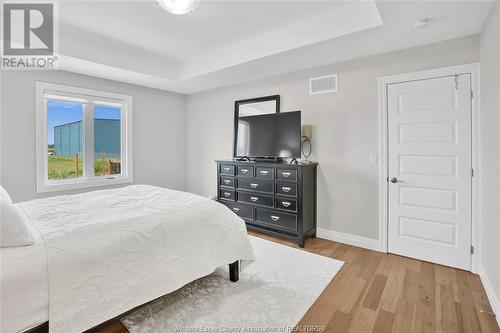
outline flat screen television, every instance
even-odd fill
[[[246,116],[238,118],[238,123],[235,129],[236,133],[235,148],[234,152],[235,157],[264,158],[299,158],[301,155],[301,111],[295,111],[293,112],[276,113],[270,114]]]

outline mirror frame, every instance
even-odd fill
[[[233,158],[241,158],[241,156],[237,156],[237,135],[239,120],[239,109],[241,105],[248,104],[264,102],[269,101],[276,101],[276,114],[280,113],[280,95],[269,95],[271,96],[266,96],[248,99],[235,101],[234,114],[233,142]]]

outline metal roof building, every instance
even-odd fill
[[[94,119],[94,150],[96,155],[100,154],[103,152],[110,158],[119,158],[121,148],[120,145],[121,138],[120,131],[120,120],[110,119]],[[81,157],[83,147],[82,146],[82,121],[78,121],[57,126],[54,127],[54,155],[58,156],[73,157],[78,153]]]

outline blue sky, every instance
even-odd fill
[[[48,144],[54,144],[54,127],[60,125],[82,120],[83,114],[83,108],[82,104],[53,100],[49,100],[47,105],[48,109]],[[94,118],[99,119],[120,119],[120,109],[112,107],[102,106],[96,105],[94,108]]]

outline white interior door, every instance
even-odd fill
[[[471,77],[469,73],[460,75],[434,78],[388,85],[387,95],[388,109],[389,203],[388,248],[389,252],[468,270],[471,263],[471,214],[472,178]]]

